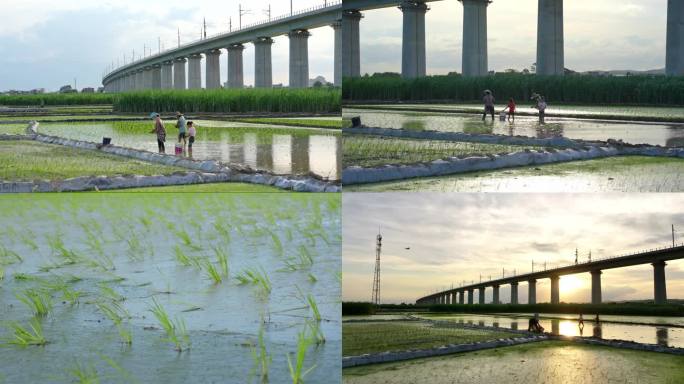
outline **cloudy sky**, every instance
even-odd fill
[[[652,69],[663,68],[665,64],[666,10],[667,0],[572,0],[564,2],[565,51],[566,67],[576,70]],[[526,68],[536,61],[537,0],[495,0],[488,8],[488,37],[490,70],[519,69]],[[398,73],[401,69],[402,13],[396,7],[366,12],[361,22],[361,73],[369,73],[389,71]],[[445,0],[430,3],[431,10],[426,13],[427,54],[427,74],[445,74],[451,71],[461,72],[461,58],[463,6],[457,0]]]
[[[505,274],[530,272],[534,260],[537,271],[545,261],[548,267],[574,262],[575,247],[579,249],[580,259],[586,259],[590,249],[593,259],[671,244],[671,224],[675,224],[678,243],[684,242],[684,194],[453,194],[415,193],[349,193],[343,195],[343,300],[348,301],[370,301],[375,257],[375,238],[380,226],[383,237],[381,264],[382,300],[386,303],[414,302],[420,296],[466,282],[490,279]],[[605,270],[602,276],[603,300],[653,299],[653,266],[644,265],[618,269]],[[586,273],[561,278],[561,300],[568,302],[590,302],[591,276]],[[684,260],[668,262],[666,269],[668,298],[684,298]],[[538,281],[537,292],[539,302],[549,301],[551,283],[546,279]],[[527,283],[520,283],[519,292],[521,302],[527,302]],[[510,286],[501,286],[501,299],[506,303],[510,298]],[[491,288],[485,292],[487,301],[491,301]]]
[[[78,87],[99,86],[103,69],[117,59],[123,64],[124,54],[129,61],[134,50],[138,56],[146,46],[156,52],[159,47],[158,38],[166,47],[177,44],[177,28],[181,28],[181,42],[188,42],[200,38],[202,19],[206,17],[209,35],[228,30],[230,17],[235,28],[238,24],[238,7],[240,3],[251,12],[243,17],[243,25],[267,19],[264,11],[270,3],[273,17],[289,13],[291,2],[283,0],[196,0],[192,1],[182,0],[23,0],[3,2],[0,29],[0,90],[43,88],[53,91],[66,84],[73,84],[76,77]],[[309,43],[310,77],[321,75],[333,81],[333,49],[334,35],[331,27],[313,29]],[[272,50],[274,83],[288,83],[288,40],[286,36],[276,37]],[[248,43],[244,53],[245,84],[254,84],[254,47]],[[325,0],[292,0],[295,10],[323,4]],[[226,81],[227,54],[222,55],[222,82]]]

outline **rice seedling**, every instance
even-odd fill
[[[228,276],[229,271],[228,262],[228,253],[224,249],[216,247],[214,247],[214,251],[220,268],[221,274],[224,276]]]
[[[160,304],[153,298],[153,305],[150,309],[166,333],[167,337],[165,340],[174,344],[176,351],[181,352],[190,348],[190,339],[183,320],[178,318],[173,321],[170,318],[168,314]]]
[[[271,283],[269,278],[263,267],[257,268],[250,268],[243,271],[235,277],[241,285],[250,284],[256,285],[260,288],[262,292],[266,294],[270,294],[271,290]]]
[[[27,289],[20,293],[16,294],[17,299],[23,303],[36,317],[45,317],[51,310],[53,305],[52,298],[49,293],[41,290],[33,289]]]
[[[321,316],[316,302],[315,299],[312,294],[308,294],[307,298],[307,302],[312,312],[313,318],[318,322],[322,321],[321,320]]]
[[[223,278],[219,268],[216,267],[211,261],[207,259],[203,259],[202,268],[205,272],[208,278],[212,280],[215,284],[219,284],[222,282]]]
[[[100,292],[103,297],[113,302],[118,302],[125,301],[125,297],[117,292],[106,284],[105,282],[101,282],[99,286]]]
[[[298,336],[297,351],[294,360],[294,365],[289,353],[287,355],[288,366],[293,384],[302,384],[304,377],[314,369],[316,365],[309,367],[311,368],[305,369],[304,365],[307,351],[313,342],[312,338],[306,335],[306,330],[298,332]]]
[[[98,301],[95,304],[99,311],[109,319],[116,325],[118,325],[122,323],[124,319],[130,318],[128,311],[119,304],[115,302]]]
[[[20,346],[24,347],[32,345],[44,345],[48,343],[44,336],[42,327],[38,319],[34,318],[29,323],[29,328],[24,327],[18,323],[14,322],[8,324],[13,332],[13,337],[7,341],[7,344]]]
[[[17,262],[22,262],[23,258],[20,255],[4,246],[5,245],[0,245],[0,265],[6,265],[13,264]]]
[[[66,369],[66,372],[73,381],[80,384],[100,384],[100,378],[96,368],[92,364],[84,365],[80,361],[76,361],[72,366]]]
[[[4,266],[3,268],[1,264],[0,266],[0,280],[4,280],[5,272]]]
[[[79,300],[82,294],[82,292],[68,287],[64,287],[62,290],[63,300],[67,302],[72,306],[79,303]]]
[[[67,105],[107,105],[112,104],[114,98],[114,94],[98,93],[76,93],[70,94],[46,93],[38,95],[0,95],[0,105],[17,106],[23,106],[56,105],[62,106]]]
[[[313,264],[313,259],[310,253],[306,247],[302,245],[299,248],[296,257],[291,257],[283,261],[286,265],[285,269],[290,271],[294,271],[302,269],[310,268]]]
[[[306,324],[309,329],[310,330],[312,339],[315,341],[316,345],[319,345],[325,343],[326,341],[325,337],[320,327],[320,323],[317,321],[308,320],[307,319]]]
[[[278,255],[278,256],[282,256],[284,252],[283,246],[278,235],[269,229],[267,229],[268,232],[273,242],[273,245],[274,249]]]
[[[178,246],[177,245],[174,249],[176,259],[181,265],[186,266],[192,266],[194,262],[193,262],[192,258],[188,255]]]
[[[264,341],[264,337],[263,318],[262,319],[262,324],[260,327],[258,337],[258,345],[252,347],[252,355],[255,367],[253,372],[259,371],[258,374],[259,378],[262,383],[268,383],[268,377],[269,367],[272,362],[272,358],[266,349],[266,345]]]
[[[314,275],[311,273],[309,273],[308,276],[309,281],[312,283],[314,283],[318,281],[318,280],[315,275]]]

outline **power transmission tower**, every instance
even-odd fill
[[[372,303],[376,305],[380,305],[380,261],[382,242],[382,236],[379,231],[376,240],[376,261],[375,266],[373,286],[372,295]]]

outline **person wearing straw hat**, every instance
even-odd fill
[[[181,143],[181,139],[183,143],[183,148],[186,146],[187,126],[186,120],[184,116],[181,112],[177,111],[176,114],[177,119],[177,123],[176,125],[179,131],[178,138],[178,143]]]
[[[153,112],[151,116],[154,118],[154,129],[149,133],[156,133],[157,137],[158,149],[159,153],[165,153],[165,147],[164,142],[165,144],[166,131],[163,123],[159,114]]]
[[[483,99],[484,105],[484,112],[482,118],[483,122],[486,118],[486,114],[490,113],[492,117],[492,121],[494,121],[494,113],[495,115],[494,104],[495,100],[490,90],[485,90]]]

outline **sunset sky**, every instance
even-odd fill
[[[545,261],[548,267],[574,262],[575,247],[579,249],[581,259],[586,259],[590,249],[593,259],[672,244],[670,224],[674,224],[678,243],[684,242],[684,196],[672,194],[454,194],[412,192],[408,193],[348,193],[343,195],[343,300],[348,301],[370,301],[375,257],[375,238],[380,227],[383,237],[381,277],[383,303],[413,302],[420,296],[466,282],[484,280],[501,276],[504,268],[506,274],[530,272],[533,260],[538,270]],[[627,268],[604,270],[602,276],[603,300],[653,299],[653,268],[649,264]],[[591,276],[586,273],[561,277],[561,302],[590,302]],[[666,273],[668,298],[684,298],[684,260],[668,262]],[[546,279],[537,282],[537,302],[549,301],[551,283]],[[519,287],[520,302],[527,303],[527,283],[521,283]],[[510,286],[501,286],[501,300],[507,303],[510,298]],[[491,288],[486,293],[486,300],[491,301]]]

